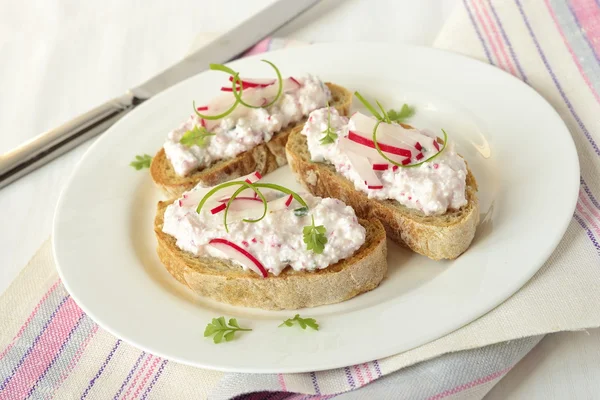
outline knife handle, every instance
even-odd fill
[[[0,188],[5,186],[43,165],[76,146],[106,130],[119,119],[145,100],[136,96],[132,92],[128,92],[122,96],[113,99],[93,109],[54,129],[48,131],[38,136],[16,148],[0,156]]]

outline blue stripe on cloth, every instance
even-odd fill
[[[494,64],[485,40],[484,39],[478,26],[474,18],[467,0],[463,0],[464,6],[466,11],[467,11],[469,18],[483,48],[489,63]]]
[[[575,54],[584,74],[588,77],[594,91],[600,95],[600,61],[597,56],[578,22],[572,9],[566,0],[549,0],[557,21],[560,26],[564,36],[567,40],[570,47]]]
[[[568,108],[571,114],[576,121],[591,145],[598,156],[600,156],[600,149],[575,110],[571,102],[565,93],[546,57],[532,28],[528,18],[523,8],[520,0],[514,0],[517,6],[531,38],[545,66],[561,96]]]
[[[344,368],[347,379],[348,382],[351,388],[354,389],[356,388],[355,382],[349,367],[346,367]]]
[[[116,351],[122,342],[120,339],[118,339],[105,360],[94,377],[90,381],[88,386],[85,390],[81,397],[81,400],[85,399],[88,395],[90,391],[93,387],[104,371],[109,362],[110,362]]]
[[[4,383],[0,386],[0,390],[5,387],[6,379],[13,375],[17,368],[17,365],[22,362],[25,355],[31,351],[35,341],[38,340],[40,335],[46,328],[51,321],[61,305],[67,300],[68,294],[62,285],[58,284],[57,286],[40,305],[39,308],[27,325],[21,335],[4,355],[0,361],[0,381]]]
[[[315,372],[311,372],[310,374],[313,386],[313,387],[315,390],[316,394],[318,394],[320,395],[321,393],[317,379],[316,373]]]
[[[497,13],[492,1],[489,2],[491,11],[496,22],[499,28],[504,41],[508,48],[512,59],[517,68],[522,79],[526,83],[528,83],[528,79],[522,68],[520,63],[517,57],[511,42],[508,37],[504,29],[504,27]]]
[[[14,361],[16,359],[8,359],[8,363],[14,365],[10,371],[8,366],[5,370],[4,363],[3,364],[3,377],[5,371],[8,371],[3,382],[0,386],[0,391],[4,390],[6,386],[27,357],[31,352],[55,316],[60,309],[71,296],[64,296],[58,305],[47,319],[39,331],[39,326],[33,328],[34,331],[38,329],[38,333],[31,342],[27,341],[23,344],[23,348],[26,349],[21,355],[15,365]],[[11,350],[20,345],[20,340]],[[7,359],[6,355],[3,360]]]
[[[93,333],[93,328],[97,325],[87,315],[83,314],[69,334],[69,336],[61,346],[57,354],[43,373],[30,390],[27,397],[33,399],[44,398],[53,393],[58,382],[60,382],[62,376],[68,369],[80,348]]]
[[[117,392],[113,398],[113,400],[117,400],[120,395],[132,377],[134,373],[137,369],[138,368],[141,361],[147,353],[143,352],[142,352],[130,370],[128,374]]]
[[[580,183],[584,191],[588,196],[588,197],[594,206],[600,210],[600,204],[596,198],[594,196],[586,182],[584,181],[583,177],[580,177]]]
[[[374,360],[376,361],[373,361],[374,366],[377,373],[378,377],[382,377],[382,374],[378,360]]]
[[[576,214],[574,214],[574,218],[584,230],[585,230],[588,237],[591,241],[596,249],[599,255],[600,255],[600,245],[594,236],[593,233],[582,218]]]

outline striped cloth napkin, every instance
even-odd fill
[[[597,0],[523,0],[505,1],[463,0],[443,29],[436,42],[437,47],[459,52],[491,63],[518,77],[539,91],[558,111],[569,126],[579,152],[581,167],[581,189],[576,212],[562,242],[548,261],[530,282],[498,308],[459,330],[426,345],[392,357],[335,370],[300,374],[247,374],[223,373],[184,366],[141,351],[112,336],[97,326],[74,302],[58,279],[49,242],[44,245],[0,300],[0,399],[251,399],[255,400],[340,398],[413,399],[473,399],[483,397],[545,334],[565,330],[576,330],[600,327],[600,202],[600,151],[597,144],[600,139],[600,64],[600,5]],[[267,40],[259,44],[254,52],[266,51],[287,45],[283,40]]]

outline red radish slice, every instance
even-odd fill
[[[227,258],[236,261],[242,265],[262,276],[265,279],[268,275],[266,270],[259,260],[249,252],[236,244],[225,239],[217,238],[212,240],[208,243],[214,248],[220,252]]]
[[[381,151],[388,153],[406,157],[411,157],[411,152],[409,149],[397,147],[383,143],[378,139],[378,145]],[[348,137],[350,140],[368,147],[375,148],[374,142],[366,137],[360,132],[350,131]]]
[[[383,185],[376,185],[378,186],[372,185],[367,185],[367,188],[370,189],[376,190],[381,189],[383,189]],[[367,184],[366,180],[365,183],[366,184]]]
[[[427,150],[426,154],[428,157],[434,154],[431,148],[433,139],[420,131],[415,129],[407,129],[397,124],[380,123],[378,127],[377,134],[377,139],[378,143],[384,143],[395,147],[406,148],[412,151],[416,150],[421,151],[424,146]],[[361,113],[357,113],[350,118],[354,125],[354,131],[360,132],[364,132],[364,136],[372,137],[372,133],[376,123],[376,120]]]
[[[298,80],[293,77],[288,78],[299,87],[303,86],[302,85]]]
[[[439,144],[436,139],[435,141],[434,139],[433,144],[433,145],[436,149],[437,150],[439,151],[440,149]]]
[[[411,163],[411,159],[409,158],[407,158],[402,161],[402,165],[407,165]]]
[[[261,202],[262,204],[262,200],[256,197],[239,196],[235,198],[234,202],[240,200],[244,200]],[[228,198],[226,198],[218,200],[219,202],[224,203],[228,202],[230,200],[229,196]]]
[[[339,137],[338,142],[338,147],[345,153],[351,152],[363,155],[374,161],[378,163],[386,163],[387,161],[378,153],[376,149],[370,147],[364,146],[351,140],[346,137]],[[395,162],[400,163],[405,157],[400,156],[393,154],[387,154],[387,157]]]
[[[293,195],[289,195],[285,203],[285,206],[288,207],[292,203],[293,199]]]
[[[417,159],[415,160],[419,160],[423,159],[424,156],[423,153],[419,153],[415,158]]]
[[[384,171],[388,169],[389,169],[389,164],[378,163],[374,163],[373,165],[372,163],[372,169],[375,171]]]
[[[382,183],[374,172],[367,158],[358,154],[352,152],[348,152],[347,155],[353,167],[364,182],[369,187],[374,186],[372,187],[382,186]]]
[[[206,111],[208,110],[208,106],[199,106],[201,107],[197,107],[197,111]]]
[[[211,214],[216,214],[226,209],[226,204],[221,204],[211,209]]]
[[[259,87],[264,87],[269,86],[276,83],[278,81],[274,79],[263,79],[245,78],[241,78],[236,82],[238,82],[238,86],[240,81],[244,88]],[[229,79],[230,82],[233,82],[233,76],[230,76]]]
[[[181,206],[193,207],[197,206],[202,199],[213,187],[198,187],[191,191],[184,193],[180,202]],[[252,173],[238,178],[231,179],[230,181],[247,180],[251,183],[255,183],[263,177],[258,171]],[[235,186],[230,186],[218,192],[221,197],[219,198],[228,198],[239,188]],[[240,193],[240,196],[248,196],[255,192],[251,191],[253,190],[247,189]]]

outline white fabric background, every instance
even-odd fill
[[[80,2],[63,0],[20,2],[0,0],[0,152],[4,152],[45,130],[60,124],[151,76],[184,55],[198,34],[224,31],[274,0],[246,0],[129,1]],[[276,35],[311,41],[373,40],[430,45],[457,0],[325,0],[307,14],[280,30]],[[0,191],[0,292],[4,290],[50,233],[53,211],[61,188],[73,167],[90,143],[86,143],[40,170]],[[538,398],[553,397],[591,398],[600,391],[600,333],[564,333],[548,337],[507,376],[488,396],[492,398]]]

